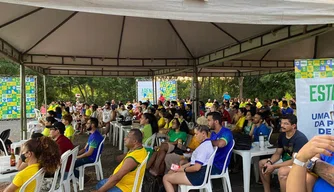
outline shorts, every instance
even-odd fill
[[[203,184],[205,177],[206,170],[207,166],[202,166],[200,170],[196,172],[185,172],[186,176],[190,183],[194,186],[199,186]]]

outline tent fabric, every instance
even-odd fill
[[[48,0],[42,1],[6,1],[0,0],[0,2],[10,2],[16,4],[0,3],[0,46],[0,54],[5,55],[16,54],[15,58],[19,58],[17,52],[22,55],[21,61],[27,66],[48,75],[81,76],[121,76],[125,77],[163,75],[177,75],[192,76],[193,63],[198,61],[203,55],[210,54],[214,56],[218,50],[231,47],[242,42],[246,42],[263,35],[263,41],[275,39],[285,35],[288,22],[279,20],[273,23],[268,21],[278,15],[281,9],[270,12],[269,10],[289,4],[295,5],[285,11],[291,21],[297,22],[297,18],[290,15],[292,10],[299,6],[304,5],[303,11],[309,6],[313,5],[297,23],[303,23],[307,17],[311,18],[312,10],[318,9],[319,13],[313,16],[309,24],[316,23],[328,23],[332,21],[326,11],[333,9],[331,2],[319,1],[315,3],[308,1],[266,1],[262,0],[244,1],[218,1],[210,0],[206,2],[200,0],[170,1],[128,1],[96,1],[89,0],[83,1]],[[329,26],[325,33],[321,33],[270,48],[263,49],[251,54],[237,56],[230,60],[199,68],[199,76],[236,76],[255,75],[293,70],[293,63],[294,59],[321,57],[334,57],[334,33]],[[306,29],[316,28],[320,25],[294,25],[289,27],[291,34],[304,33]],[[254,7],[260,3],[265,3],[257,9],[268,8],[268,12],[259,14]],[[268,17],[255,24],[251,24],[261,15]],[[230,15],[234,15],[234,20],[225,21]],[[232,12],[238,8],[243,14]],[[246,16],[251,12],[255,13],[253,17]],[[214,20],[219,13],[221,20]],[[10,45],[18,51],[12,51]],[[238,22],[248,24],[234,24]],[[152,14],[154,9],[156,14]]]
[[[325,24],[334,22],[334,0],[269,0],[210,0],[206,1],[202,0],[113,0],[45,0],[41,1],[21,0],[1,0],[1,2],[13,3],[38,7],[42,7],[72,11],[106,14],[125,16],[149,18],[179,20],[208,22],[229,23],[254,24],[273,24],[277,25],[300,24]]]

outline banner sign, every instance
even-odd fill
[[[166,100],[171,100],[169,101],[176,100],[177,96],[177,90],[176,92],[177,87],[176,84],[176,80],[170,80],[168,81],[158,81],[156,82],[157,86],[157,97],[159,98],[161,93],[163,94]],[[153,101],[153,88],[152,81],[138,81],[137,84],[137,100],[140,101],[146,101],[149,99],[152,103]]]
[[[334,135],[334,72],[333,67],[334,59],[308,59],[306,60],[295,60],[295,72],[296,94],[296,100],[298,124],[297,127],[302,132],[310,139],[315,135],[330,134]]]
[[[0,77],[0,98],[1,96],[0,105],[0,119],[3,120],[17,119],[21,117],[20,112],[21,91],[20,82],[20,77]],[[34,110],[36,106],[36,77],[26,77],[26,118],[35,118],[35,112]]]

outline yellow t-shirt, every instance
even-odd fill
[[[245,121],[245,117],[241,117],[241,119],[240,117],[236,124],[236,129],[241,131],[241,130],[243,127]]]
[[[172,126],[172,121],[168,122],[170,123],[165,123],[164,129],[170,129]]]
[[[241,102],[239,106],[239,108],[245,108],[247,103],[245,102]]]
[[[166,123],[164,118],[163,117],[159,119],[158,122],[158,127],[160,128],[164,128],[164,127]]]
[[[212,102],[209,103],[208,101],[205,105],[206,108],[211,108],[213,104]]]
[[[64,110],[63,112],[62,110],[62,117],[63,117],[68,114],[68,112]]]
[[[120,170],[124,163],[124,162],[127,158],[131,158],[136,162],[138,163],[137,168],[133,170],[126,174],[116,185],[117,187],[123,191],[132,191],[132,189],[134,185],[135,178],[137,170],[141,163],[143,162],[147,155],[147,152],[145,148],[143,147],[133,151],[129,151],[126,155],[124,159],[122,161],[115,169],[113,173],[114,174],[115,174]],[[146,167],[146,165],[144,165],[141,170],[139,176],[138,180],[141,181],[141,180],[144,175]],[[139,190],[137,187],[137,192],[139,192]]]
[[[49,137],[50,135],[50,129],[45,127],[42,133],[44,136]]]
[[[60,106],[57,104],[53,104],[55,105],[50,105],[48,109],[48,111],[55,111],[56,107]]]
[[[85,114],[85,116],[90,117],[92,114],[92,110],[90,109],[86,109]]]
[[[69,139],[73,141],[74,132],[75,132],[73,127],[70,123],[70,125],[67,125],[65,128],[64,136],[65,136]]]
[[[256,105],[257,108],[261,108],[262,106],[261,102],[257,102]]]
[[[20,187],[14,192],[19,192],[22,185],[28,180],[35,174],[39,171],[39,164],[37,163],[28,166],[17,174],[14,178],[12,182],[15,186]],[[35,188],[36,184],[36,181],[33,181],[27,186],[26,191],[31,192],[33,192]]]

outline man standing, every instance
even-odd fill
[[[85,164],[92,163],[94,162],[96,158],[99,154],[97,154],[99,145],[103,140],[104,139],[102,135],[98,132],[97,127],[98,129],[98,119],[96,118],[91,117],[86,124],[87,131],[91,132],[90,133],[88,140],[88,141],[85,147],[79,151],[75,165],[74,173],[77,178],[79,177],[79,171],[75,169]],[[101,151],[102,153],[102,148]]]
[[[110,177],[99,182],[96,187],[98,189],[97,192],[120,192],[131,191],[134,185],[137,170],[141,163],[143,162],[147,155],[146,149],[142,146],[142,142],[143,136],[139,129],[131,129],[127,136],[125,137],[124,141],[125,145],[129,150],[129,151],[119,165],[115,169],[113,173]],[[146,167],[144,166],[140,172],[138,180],[140,181],[144,175]]]
[[[50,130],[50,135],[53,140],[58,144],[60,151],[61,156],[64,153],[69,150],[72,150],[74,147],[70,139],[69,139],[65,136],[64,135],[65,130],[65,126],[63,123],[59,122],[55,122],[53,125],[49,126],[47,126]],[[70,158],[67,163],[65,171],[65,178],[67,178],[67,174],[69,170],[71,163],[71,158]]]
[[[282,132],[278,139],[278,147],[275,153],[268,159],[264,159],[259,162],[260,175],[263,185],[265,192],[270,192],[270,181],[271,173],[278,169],[278,175],[280,184],[280,188],[282,192],[286,192],[286,182],[288,175],[290,171],[290,167],[293,163],[293,154],[297,153],[308,141],[305,135],[301,132],[297,130],[297,116],[290,114],[283,117],[281,121],[281,128]]]
[[[288,102],[285,100],[282,101],[282,107],[283,105],[282,112],[281,110],[282,115],[293,114],[294,113],[293,108],[292,110],[289,106],[288,108]]]
[[[227,91],[223,96],[224,101],[230,102],[229,101],[231,98],[229,94],[228,93]]]
[[[161,93],[159,98],[159,102],[160,100],[163,104],[165,101],[165,99],[162,93]]]
[[[107,134],[109,133],[110,129],[110,123],[112,119],[111,120],[112,115],[111,104],[108,100],[106,103],[105,101],[105,106],[103,110],[103,114],[102,119],[103,123],[103,127],[105,127],[105,129],[104,133]]]
[[[226,167],[229,165],[230,161],[231,154],[227,158],[227,155],[232,146],[233,142],[233,137],[232,132],[228,129],[222,126],[222,121],[221,114],[218,112],[210,112],[207,116],[209,128],[213,130],[213,131],[210,138],[212,142],[213,146],[217,146],[218,148],[215,156],[211,173],[212,175],[221,174],[223,170],[225,159],[228,158],[227,162]]]

